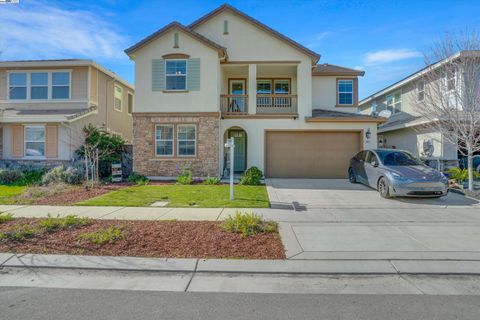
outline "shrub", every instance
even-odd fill
[[[192,184],[193,180],[193,178],[192,171],[189,169],[182,168],[179,175],[177,176],[176,181],[178,184],[187,185]]]
[[[263,176],[263,172],[259,169],[257,167],[253,166],[246,170],[242,177],[240,181],[240,184],[245,185],[259,185],[261,184],[261,180]]]
[[[0,170],[0,184],[15,184],[15,183],[19,182],[22,177],[22,173],[20,170],[16,169],[2,169],[4,170]]]
[[[87,225],[90,221],[90,219],[83,217],[79,217],[75,215],[68,215],[64,217],[53,217],[49,214],[47,218],[39,222],[39,227],[43,230],[49,232],[53,232],[55,231],[78,227]]]
[[[43,175],[44,175],[46,170],[44,169],[27,169],[23,170],[21,178],[18,180],[16,184],[24,186],[27,185],[33,185],[40,184],[42,180]]]
[[[221,180],[219,177],[207,177],[203,182],[203,184],[208,185],[215,185],[220,184]]]
[[[130,182],[135,183],[138,185],[143,185],[148,184],[150,180],[145,176],[135,172],[134,172],[128,176],[127,181]]]
[[[42,179],[42,184],[47,185],[49,184],[63,182],[63,173],[64,169],[63,166],[58,166],[53,168],[44,175]]]
[[[82,240],[98,245],[103,245],[109,243],[114,243],[118,240],[126,238],[126,233],[120,228],[114,227],[110,227],[105,229],[89,233],[81,234],[77,239]]]
[[[267,233],[278,232],[278,224],[273,221],[266,221],[262,219],[262,217],[253,213],[243,213],[238,210],[233,217],[229,216],[221,225],[223,230],[236,233],[240,233],[243,237],[250,236],[260,233]]]
[[[459,182],[463,182],[468,180],[468,169],[463,169],[456,167],[451,167],[453,168],[449,168],[448,173],[450,178],[458,181]],[[473,170],[473,176],[474,178],[478,178],[479,177],[479,173],[477,171]]]
[[[83,170],[81,166],[69,167],[65,170],[63,166],[58,166],[53,168],[44,175],[42,179],[42,184],[46,185],[58,183],[76,184],[80,184],[84,178],[84,174]]]
[[[14,219],[12,214],[8,213],[6,214],[0,213],[0,224],[8,222],[13,220]]]
[[[35,230],[31,228],[28,225],[24,224],[26,225],[19,226],[14,229],[6,231],[0,233],[0,240],[22,241],[24,241],[27,239],[32,238],[36,234]]]

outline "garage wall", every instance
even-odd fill
[[[377,128],[376,123],[339,123],[335,122],[315,123],[308,123],[301,119],[247,119],[226,119],[221,121],[220,126],[220,136],[222,137],[227,129],[234,126],[243,128],[247,134],[247,167],[256,166],[264,172],[265,130],[271,130],[275,129],[282,130],[292,130],[294,129],[301,130],[365,130],[370,129],[371,135],[371,139],[364,138],[364,143],[363,148],[377,148]],[[219,161],[220,167],[220,172],[223,172],[223,141],[220,144],[220,157]]]

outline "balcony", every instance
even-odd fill
[[[271,114],[273,113],[278,114],[297,114],[297,95],[281,94],[273,95],[261,94],[257,94],[256,102],[256,114]]]
[[[240,95],[236,94],[222,94],[220,97],[220,103],[221,113],[225,115],[241,115],[248,114],[248,95],[244,94]]]

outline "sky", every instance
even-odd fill
[[[284,0],[268,1],[233,0],[228,3],[291,38],[321,55],[320,63],[329,63],[363,70],[367,73],[359,81],[359,97],[363,98],[409,75],[424,66],[424,55],[428,54],[434,42],[442,39],[447,32],[452,33],[468,30],[480,30],[480,1],[412,0],[395,1],[391,0],[375,1],[345,0]],[[205,0],[147,1],[108,0],[58,1],[37,1],[21,0],[19,5],[9,4],[0,5],[0,60],[52,59],[81,58],[93,59],[134,84],[134,65],[123,51],[130,46],[174,20],[187,24],[221,5],[224,1]]]

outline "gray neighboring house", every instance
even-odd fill
[[[68,59],[69,60],[5,61],[0,61],[0,166],[15,164],[25,164],[41,166],[51,166],[71,161],[75,155],[75,150],[83,143],[82,128],[87,124],[103,126],[120,135],[130,143],[132,136],[132,114],[134,91],[133,86],[115,74],[91,60]]]
[[[423,68],[401,80],[369,96],[359,102],[359,110],[362,114],[369,115],[377,115],[384,110],[389,110],[391,115],[387,122],[379,125],[377,133],[378,145],[381,148],[392,148],[408,150],[431,166],[442,170],[449,167],[458,165],[458,158],[457,145],[450,142],[445,139],[442,133],[426,127],[427,120],[422,118],[416,110],[416,105],[424,99],[425,89],[424,77],[421,77],[427,68]],[[438,62],[435,67],[441,67],[443,62]]]

